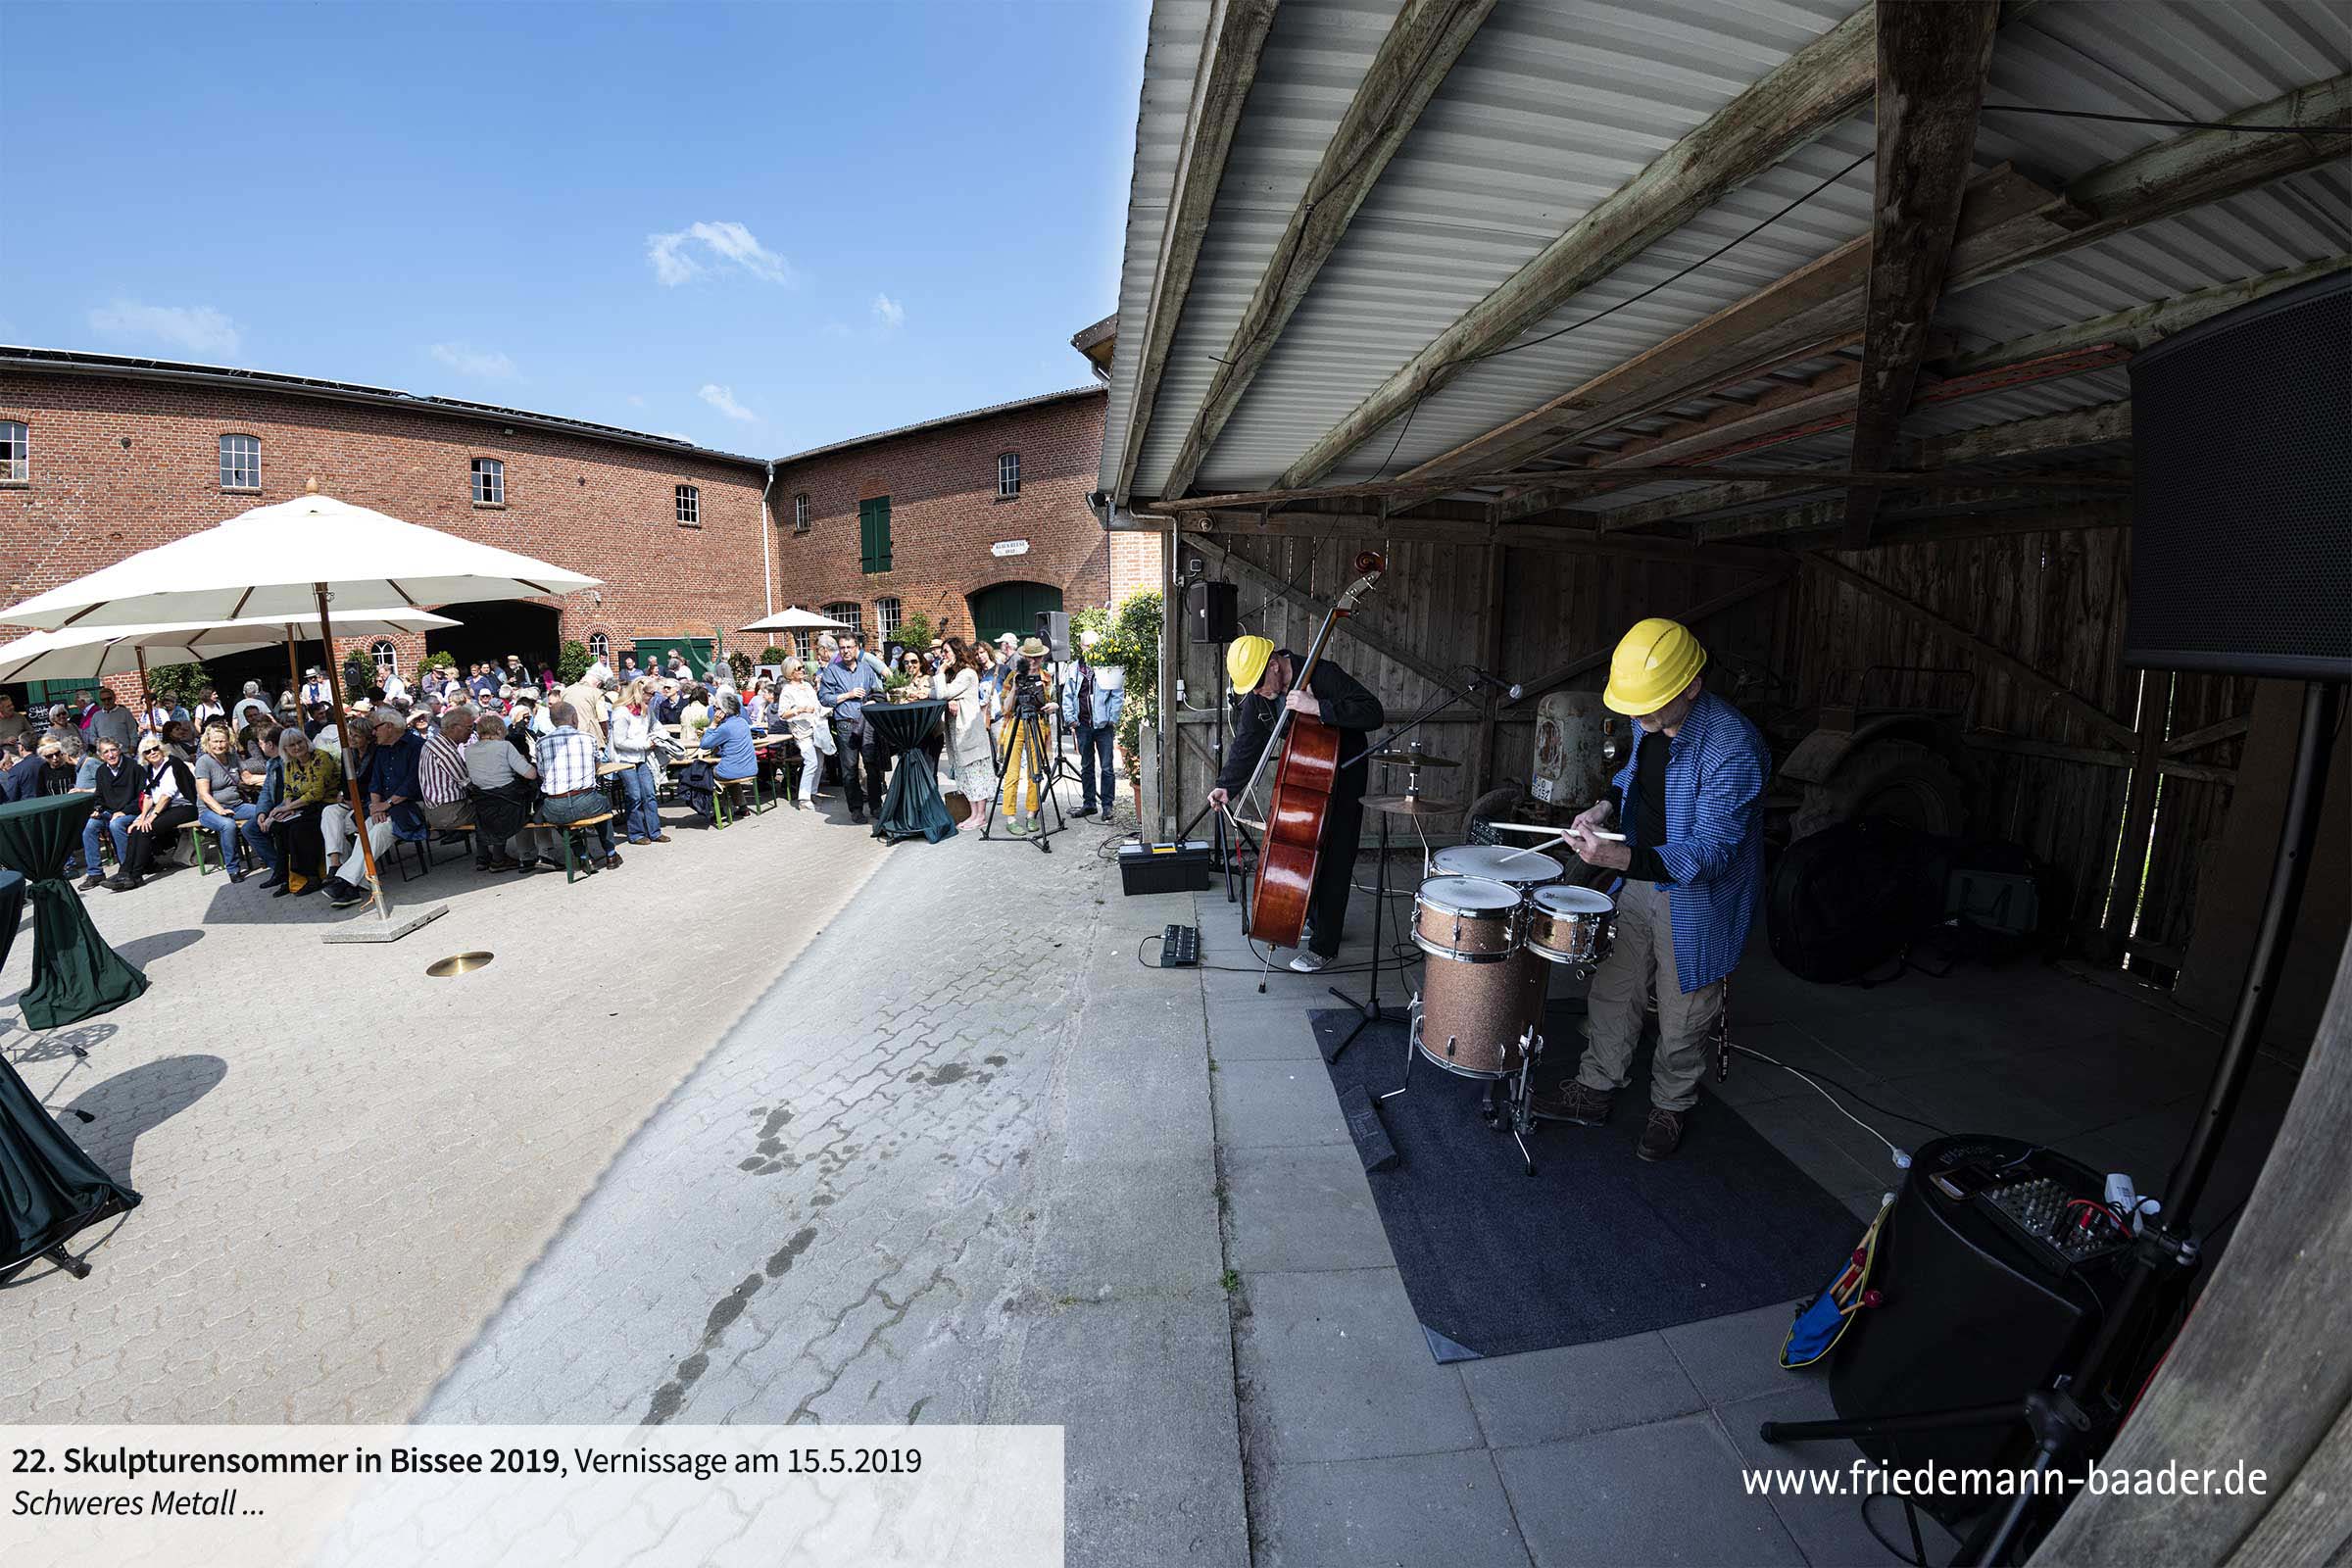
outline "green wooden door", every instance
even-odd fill
[[[1036,614],[1063,609],[1061,590],[1048,585],[1028,582],[1011,582],[995,585],[969,596],[973,625],[980,639],[992,642],[1005,631],[1023,639],[1036,634]]]

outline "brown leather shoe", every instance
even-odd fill
[[[1676,1152],[1684,1134],[1689,1111],[1680,1112],[1652,1106],[1638,1146],[1638,1156],[1646,1161],[1662,1160]]]
[[[1587,1126],[1598,1126],[1604,1124],[1610,1113],[1613,1098],[1610,1092],[1591,1088],[1571,1078],[1556,1098],[1539,1094],[1531,1096],[1531,1109],[1539,1119],[1559,1120]]]

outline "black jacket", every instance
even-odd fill
[[[1385,724],[1385,711],[1379,700],[1368,689],[1326,658],[1317,663],[1305,687],[1322,704],[1321,719],[1342,731],[1340,749],[1343,763],[1364,750],[1369,732]],[[1239,791],[1250,779],[1270,737],[1283,700],[1268,701],[1252,692],[1240,697],[1233,735],[1217,784],[1229,792]],[[1360,762],[1342,771],[1342,788],[1352,779],[1359,795],[1369,764]],[[1279,650],[1275,657],[1297,659],[1288,650]]]

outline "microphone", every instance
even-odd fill
[[[1524,695],[1524,687],[1520,683],[1512,682],[1473,664],[1464,666],[1469,672],[1474,686],[1482,684],[1498,689],[1508,701],[1519,701]]]

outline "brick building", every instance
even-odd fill
[[[1106,391],[1097,384],[986,408],[836,443],[777,461],[771,495],[776,519],[775,577],[778,603],[816,610],[886,638],[904,617],[921,614],[938,633],[1030,631],[1036,611],[1113,604],[1156,580],[1156,556],[1150,536],[1107,534],[1087,502],[1096,482]]]
[[[362,386],[110,356],[0,347],[0,589],[11,603],[264,504],[294,498],[315,477],[323,493],[605,579],[602,588],[558,600],[514,600],[436,607],[461,626],[376,647],[411,674],[427,652],[447,650],[462,661],[518,655],[552,660],[564,638],[618,653],[690,639],[706,648],[769,609],[761,578],[764,461],[594,423]],[[285,657],[275,651],[208,662],[217,679],[284,681]],[[109,678],[125,701],[136,701],[137,677]],[[316,643],[302,650],[305,663],[321,660]]]

